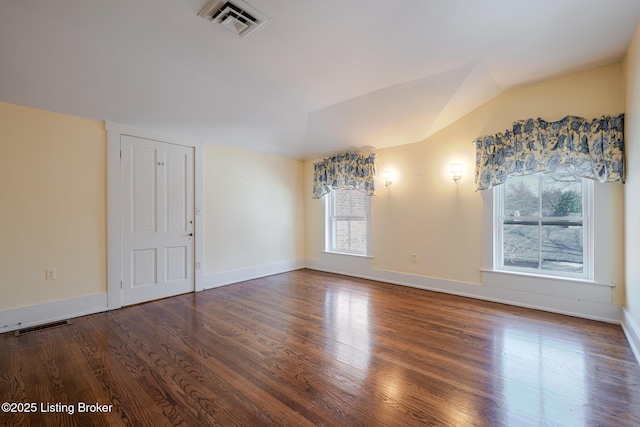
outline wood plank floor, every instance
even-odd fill
[[[417,426],[640,426],[640,369],[619,326],[319,272],[302,270],[75,319],[72,325],[16,337],[9,332],[0,336],[0,402],[37,403],[35,413],[0,413],[0,425],[62,426],[66,425],[195,426],[314,426]],[[112,405],[105,413],[88,412],[80,403]]]

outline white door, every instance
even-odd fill
[[[124,306],[194,291],[194,181],[193,148],[122,135],[121,139],[122,207],[122,257],[122,300]]]

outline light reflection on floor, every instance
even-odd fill
[[[452,387],[433,366],[456,364],[444,362],[438,358],[424,359],[429,353],[411,359],[413,364],[407,365],[401,361],[387,367],[383,362],[395,352],[380,346],[393,344],[386,334],[394,324],[384,324],[376,314],[376,301],[369,293],[350,289],[336,289],[324,292],[323,320],[326,342],[323,350],[331,356],[331,373],[337,373],[342,377],[339,388],[356,396],[369,395],[371,383],[377,387],[379,404],[372,409],[380,422],[393,424],[399,407],[408,408],[417,413],[438,414],[447,413],[445,418],[459,425],[490,425],[523,426],[535,425],[582,426],[594,425],[594,420],[602,419],[601,387],[608,384],[596,376],[599,364],[591,356],[591,349],[572,332],[561,328],[555,330],[553,326],[514,321],[497,322],[493,325],[494,333],[483,343],[474,341],[472,336],[461,336],[470,341],[470,349],[484,353],[475,355],[485,361],[473,368],[465,367],[463,378],[454,378]],[[426,393],[441,404],[428,408],[412,405],[416,397]],[[470,394],[465,385],[474,384],[488,384],[485,394]],[[446,325],[440,325],[431,338],[443,333],[443,338],[453,342]],[[445,366],[445,372],[454,372],[456,367]],[[479,419],[490,420],[490,424],[478,424]],[[407,372],[412,372],[420,377],[410,376]]]
[[[325,318],[328,336],[337,342],[336,355],[337,360],[366,372],[369,366],[371,354],[371,340],[369,328],[370,317],[370,303],[368,293],[354,292],[339,290],[335,292],[327,292],[325,296]]]
[[[581,426],[587,423],[588,400],[585,377],[585,354],[579,344],[572,343],[520,329],[506,327],[496,341],[496,351],[501,352],[494,357],[500,364],[497,381],[502,383],[504,406],[504,425],[520,425],[537,418],[541,424]]]

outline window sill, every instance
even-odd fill
[[[340,255],[356,257],[360,258],[364,258],[373,259],[373,256],[345,252],[327,251],[323,251],[320,253],[335,255]]]
[[[481,272],[499,275],[515,276],[520,277],[525,277],[529,278],[542,280],[547,281],[556,281],[580,284],[592,285],[611,288],[615,288],[614,284],[599,283],[592,280],[586,279],[568,277],[537,274],[521,272],[500,270],[488,269],[481,269]]]

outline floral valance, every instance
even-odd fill
[[[623,138],[624,114],[613,117],[603,117],[599,119],[588,120],[580,117],[568,116],[561,120],[553,122],[548,122],[539,118],[518,121],[513,124],[513,128],[504,132],[480,138],[474,141],[476,149],[476,178],[477,190],[485,190],[502,183],[510,176],[518,176],[534,174],[540,172],[552,172],[565,165],[571,165],[576,176],[597,180],[604,183],[624,183],[624,142]]]
[[[375,162],[376,154],[372,154],[367,157],[356,153],[343,153],[334,155],[314,164],[313,198],[318,199],[327,194],[333,189],[353,188],[370,196],[375,194],[375,183],[376,175]]]

